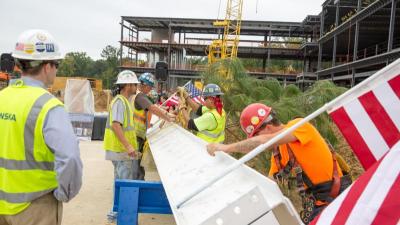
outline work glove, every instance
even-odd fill
[[[183,87],[178,87],[177,90],[178,93],[182,95],[185,99],[188,97],[189,97],[189,95],[185,88]]]
[[[167,114],[168,120],[166,121],[171,122],[175,122],[176,120],[176,115],[171,113],[167,113],[166,116]]]

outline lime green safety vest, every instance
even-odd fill
[[[116,100],[121,99],[124,104],[125,108],[124,115],[124,120],[122,128],[124,136],[127,140],[132,146],[133,148],[137,149],[137,143],[133,120],[132,119],[133,112],[131,107],[128,101],[125,97],[121,95],[117,95],[111,103],[111,106],[108,118],[107,119],[105,134],[104,141],[104,149],[109,151],[118,152],[126,152],[125,148],[116,135],[112,129],[113,118],[112,117],[112,108],[116,101]]]
[[[47,146],[44,139],[43,130],[45,119],[49,111],[55,107],[64,105],[60,101],[43,88],[37,87],[25,86],[22,80],[17,80],[16,83],[0,91],[0,214],[9,215],[14,215],[26,209],[30,204],[30,202],[56,189],[58,185],[54,168],[54,164],[55,158],[54,154]]]
[[[216,109],[208,109],[207,107],[203,107],[202,110],[203,114],[207,113],[211,113],[214,117],[216,119],[217,125],[215,129],[211,130],[207,130],[199,131],[197,132],[197,136],[202,139],[209,143],[222,143],[225,139],[225,133],[226,115],[225,110],[222,110],[222,115],[219,114]]]

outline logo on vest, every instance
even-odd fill
[[[16,118],[15,114],[8,113],[4,113],[0,112],[0,119],[5,120],[12,120],[16,122]]]

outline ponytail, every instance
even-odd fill
[[[213,96],[214,103],[217,111],[221,116],[222,114],[223,104],[222,100],[220,96],[216,96],[214,98]]]

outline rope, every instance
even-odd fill
[[[181,126],[186,129],[188,125],[188,124],[185,120],[181,109],[184,108],[185,108],[189,111],[188,112],[190,116],[191,109],[188,105],[185,98],[184,97],[182,92],[177,93],[177,94],[180,100],[179,99],[178,112],[176,123],[180,125]]]

